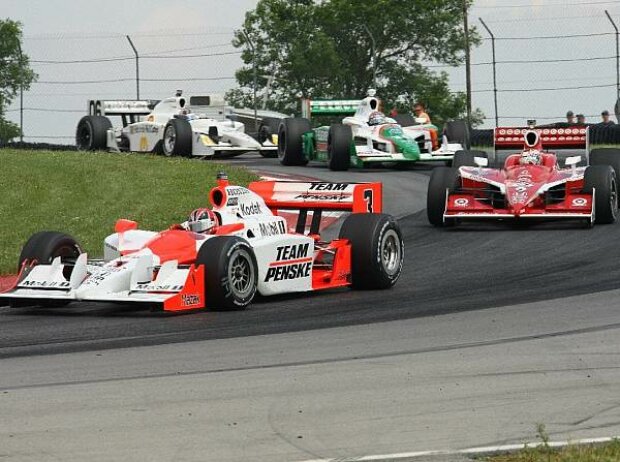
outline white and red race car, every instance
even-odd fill
[[[618,214],[618,175],[620,171],[620,151],[613,149],[594,149],[589,156],[589,165],[585,167],[577,166],[582,159],[581,155],[566,157],[564,169],[559,166],[556,154],[545,150],[546,146],[562,149],[587,149],[588,143],[587,127],[561,129],[549,128],[502,128],[495,129],[495,149],[522,147],[521,152],[507,156],[502,168],[487,168],[488,162],[486,153],[479,151],[461,151],[456,154],[452,168],[441,167],[434,170],[428,185],[427,210],[429,222],[435,226],[446,226],[469,220],[500,220],[565,219],[580,220],[590,225],[616,222]]]
[[[365,289],[387,289],[397,282],[402,269],[404,246],[398,224],[394,218],[382,213],[382,187],[380,183],[313,183],[261,181],[250,184],[248,188],[230,185],[223,174],[209,196],[217,225],[207,234],[193,232],[178,225],[161,232],[139,230],[132,220],[118,220],[114,233],[105,239],[104,259],[91,261],[72,237],[58,232],[43,232],[33,235],[23,248],[19,263],[19,274],[15,287],[0,296],[0,302],[14,306],[55,306],[77,301],[112,302],[124,304],[143,304],[169,311],[203,308],[240,309],[249,305],[257,292],[263,295],[314,291],[348,286]],[[344,219],[338,239],[326,243],[319,238],[320,214],[328,210],[353,212]],[[285,219],[277,212],[299,210],[295,230],[289,230]]]

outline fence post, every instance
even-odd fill
[[[616,39],[616,73],[617,79],[616,77],[617,93],[617,100],[620,100],[620,32],[616,24],[607,10],[605,10],[605,13],[615,30],[616,34],[615,33]]]
[[[470,44],[469,36],[468,15],[468,9],[467,0],[463,0],[463,22],[465,41],[466,87],[466,104],[467,124],[471,129],[472,96],[471,98],[472,91],[471,86],[471,67]]]
[[[245,29],[240,30],[244,36],[249,47],[252,53],[253,69],[253,98],[254,120],[254,132],[258,134],[257,108],[257,80],[258,76],[257,71],[257,60],[255,47]]]
[[[136,99],[140,101],[140,87],[139,66],[139,55],[138,51],[134,45],[129,35],[126,35],[126,37],[135,54],[136,78]]]
[[[498,107],[497,92],[498,94],[497,85],[496,62],[495,41],[495,37],[494,35],[484,21],[480,17],[479,19],[483,26],[489,34],[491,38],[492,48],[492,55],[493,77],[493,85],[494,99],[495,119],[495,123],[496,127],[499,126]]]
[[[20,83],[20,138],[20,144],[23,144],[23,114],[24,110],[23,105],[23,83]],[[22,64],[23,58],[22,52],[21,41],[18,41],[18,46],[20,65]]]

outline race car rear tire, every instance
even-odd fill
[[[450,143],[459,143],[463,148],[468,150],[471,147],[469,127],[465,121],[458,120],[454,121],[449,121],[444,124],[443,133],[447,138]]]
[[[205,275],[205,299],[207,308],[230,310],[243,310],[252,302],[257,290],[258,278],[258,270],[256,258],[252,248],[246,240],[235,236],[217,236],[209,239],[200,247],[196,260],[196,265],[204,265]]]
[[[352,139],[352,134],[351,127],[343,124],[334,124],[330,126],[328,134],[328,166],[331,171],[345,171],[349,169],[350,165],[350,155]]]
[[[394,285],[401,274],[404,256],[404,244],[400,228],[397,221],[390,215],[382,214],[357,213],[347,216],[340,230],[339,237],[348,240],[351,245],[351,264],[352,288],[357,289],[367,290],[376,289],[387,289]]]
[[[589,161],[589,165],[607,165],[611,166],[614,170],[617,179],[620,178],[620,149],[612,148],[598,148],[594,149],[590,152]]]
[[[616,222],[618,215],[618,183],[616,175],[612,167],[608,165],[592,165],[586,168],[584,179],[584,193],[591,194],[595,190],[595,196],[594,211],[595,215],[594,220],[595,224],[610,224]]]
[[[278,147],[277,154],[281,164],[287,166],[302,166],[307,164],[308,160],[305,156],[303,150],[303,140],[302,135],[307,132],[311,131],[310,120],[303,118],[286,118],[281,121],[278,132]]]
[[[478,150],[463,150],[461,151],[457,151],[454,156],[452,162],[452,167],[456,169],[462,166],[469,166],[473,167],[476,166],[474,158],[476,157],[489,158],[486,152]]]
[[[79,151],[90,151],[103,150],[107,149],[107,131],[112,128],[112,124],[108,118],[104,116],[93,116],[89,115],[81,118],[76,129],[76,145]]]
[[[453,222],[444,220],[444,214],[446,206],[447,193],[454,191],[458,186],[458,180],[459,176],[458,169],[447,167],[438,167],[433,170],[429,181],[427,195],[427,216],[431,225],[438,227],[450,226]]]
[[[61,257],[61,262],[65,265],[63,274],[66,279],[70,278],[76,260],[82,252],[80,245],[72,236],[63,233],[51,231],[42,231],[31,236],[22,249],[19,259],[17,268],[19,272],[25,262],[36,262],[36,264],[51,264],[56,257]],[[38,302],[39,305],[47,307],[59,307],[67,305],[70,302],[59,300],[51,300],[44,302]]]
[[[174,156],[181,156],[190,157],[192,154],[192,139],[193,133],[190,123],[186,120],[173,118],[165,125],[164,132],[161,148],[164,155],[169,157]]]

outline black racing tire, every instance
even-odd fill
[[[618,182],[615,172],[611,166],[607,165],[592,165],[586,168],[584,179],[584,193],[590,194],[595,193],[594,210],[595,215],[594,220],[595,224],[610,224],[615,222],[618,217]]]
[[[277,154],[281,164],[287,166],[302,166],[308,164],[308,159],[304,156],[303,147],[303,140],[302,135],[307,132],[311,131],[310,120],[303,118],[286,118],[281,121],[278,132],[278,147]]]
[[[589,158],[589,165],[607,165],[611,166],[614,170],[617,179],[620,179],[620,149],[612,148],[599,148],[591,150]]]
[[[468,166],[472,167],[476,166],[474,159],[476,157],[489,158],[486,152],[478,150],[463,150],[461,151],[457,151],[454,156],[452,162],[452,167],[456,169],[462,166]]]
[[[89,115],[81,118],[76,129],[76,145],[79,151],[88,151],[107,150],[107,131],[112,128],[112,124],[108,118],[104,116],[93,116]]]
[[[430,224],[436,227],[442,227],[451,225],[453,221],[444,221],[444,215],[446,204],[447,193],[454,191],[458,186],[459,176],[458,169],[447,167],[438,167],[433,170],[429,181],[427,195],[427,216]]]
[[[66,279],[70,278],[76,260],[82,252],[80,245],[72,236],[63,233],[51,231],[42,231],[31,236],[22,249],[18,263],[18,272],[20,272],[24,263],[47,264],[51,264],[56,257],[61,257],[61,262],[65,265],[63,274]],[[51,300],[47,301],[37,301],[38,304],[45,307],[61,307],[67,305],[70,301],[56,300]]]
[[[328,134],[328,166],[331,171],[345,171],[349,169],[350,165],[350,156],[352,140],[352,134],[351,127],[343,124],[334,124],[330,126]]]
[[[208,239],[200,248],[196,260],[196,265],[203,265],[205,272],[205,299],[207,308],[227,310],[241,310],[246,308],[252,301],[256,295],[258,282],[258,268],[256,258],[253,249],[247,241],[239,237],[233,236],[218,236]]]
[[[168,157],[177,156],[192,157],[192,129],[190,123],[186,120],[176,118],[172,118],[165,126],[161,147],[163,154]]]
[[[351,245],[351,258],[352,288],[364,290],[387,289],[393,286],[401,275],[404,256],[404,244],[400,228],[397,221],[391,215],[381,214],[356,213],[348,216],[345,220],[338,235],[342,239],[347,239]]]
[[[457,120],[455,121],[449,121],[444,124],[443,133],[447,138],[450,143],[459,143],[465,150],[469,150],[471,146],[470,130],[466,122],[461,120]]]

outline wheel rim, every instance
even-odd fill
[[[77,140],[78,148],[82,150],[86,150],[90,149],[92,142],[91,125],[87,122],[79,127],[77,135]]]
[[[174,150],[176,142],[176,133],[173,126],[168,126],[165,131],[164,138],[164,152],[167,156],[171,156]]]
[[[385,235],[381,247],[381,256],[382,266],[388,275],[393,276],[399,272],[401,259],[401,250],[400,239],[397,233],[393,230],[388,230]]]
[[[228,275],[231,290],[237,299],[247,299],[254,291],[255,270],[250,256],[247,251],[240,249],[234,252],[230,260]]]

